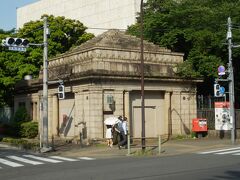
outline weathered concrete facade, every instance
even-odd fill
[[[137,38],[116,30],[110,30],[75,48],[68,52],[58,56],[49,61],[49,80],[64,79],[66,99],[62,100],[57,99],[57,84],[49,85],[49,96],[48,100],[49,108],[49,134],[69,138],[79,137],[80,132],[85,138],[103,138],[105,134],[105,127],[103,122],[106,117],[112,115],[123,115],[129,118],[129,130],[133,137],[141,137],[141,88],[140,65],[140,40]],[[157,135],[186,134],[190,132],[192,118],[196,117],[196,86],[197,80],[190,80],[182,79],[175,75],[174,70],[175,66],[183,61],[183,54],[171,52],[169,49],[159,47],[151,43],[144,42],[145,100],[145,117],[146,136],[151,137],[156,137]],[[37,80],[33,80],[26,82],[27,84],[16,88],[15,105],[15,110],[23,102],[25,102],[34,119],[40,121],[41,114],[39,113],[42,90],[42,82],[41,77]]]
[[[24,6],[17,9],[17,29],[22,28],[25,23],[32,21],[39,20],[43,14],[47,14],[57,16],[65,16],[66,18],[75,19],[80,21],[89,28],[87,31],[95,34],[96,35],[103,33],[107,29],[126,29],[130,25],[134,24],[136,21],[136,16],[139,11],[140,7],[140,0],[85,0],[41,0]]]

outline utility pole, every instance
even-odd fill
[[[232,18],[228,17],[228,30],[227,34],[228,46],[228,51],[229,55],[228,59],[229,61],[228,65],[229,77],[228,75],[229,83],[229,92],[230,110],[230,121],[232,122],[231,139],[232,144],[235,144],[235,110],[234,104],[235,99],[234,92],[234,75],[232,61],[232,46],[233,48],[232,39],[232,30],[231,32],[232,26],[231,19]]]
[[[42,144],[41,151],[42,152],[46,152],[51,150],[51,147],[49,147],[48,140],[48,83],[60,83],[60,87],[62,88],[62,92],[58,92],[62,95],[60,99],[64,99],[65,95],[64,94],[64,89],[63,80],[54,81],[48,82],[48,39],[49,31],[47,21],[47,17],[44,17],[44,22],[43,29],[44,27],[43,38],[44,39],[43,44],[28,43],[30,42],[29,41],[25,39],[17,38],[13,38],[9,37],[4,40],[2,40],[2,46],[7,47],[10,49],[8,50],[25,52],[27,47],[29,47],[29,45],[36,46],[42,46],[42,44],[44,48],[43,53],[43,93],[41,105],[41,112],[42,110],[41,119],[40,142],[40,147]]]
[[[141,69],[141,106],[142,122],[142,151],[145,151],[145,102],[144,85],[144,53],[143,36],[143,13],[144,15],[143,10],[143,0],[141,0],[140,9],[140,19],[141,35],[141,67],[140,65]]]
[[[43,57],[43,95],[42,108],[43,106],[42,115],[42,126],[43,142],[42,144],[43,146],[41,150],[42,152],[46,152],[50,150],[48,142],[48,42],[47,37],[49,32],[48,29],[47,21],[47,17],[44,17],[44,31],[43,38],[44,40],[43,44],[44,48]]]

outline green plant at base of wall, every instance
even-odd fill
[[[20,133],[21,137],[31,138],[35,138],[38,134],[38,123],[36,122],[25,122],[20,125],[21,128]]]

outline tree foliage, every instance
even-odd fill
[[[217,77],[217,67],[224,64],[227,68],[228,58],[228,52],[226,43],[227,23],[227,18],[231,17],[233,24],[240,24],[240,0],[203,0],[199,1],[193,0],[148,0],[144,7],[144,38],[157,44],[171,49],[171,50],[184,53],[184,63],[178,67],[178,73],[184,77],[203,77],[207,83],[207,81],[213,83],[213,79]],[[235,71],[237,74],[239,71],[239,63],[237,62],[240,56],[240,49],[233,49],[233,59]],[[140,32],[140,22],[138,17],[138,22],[128,28],[128,33],[139,36]],[[236,43],[240,43],[240,33],[239,29],[233,29],[233,41]],[[237,84],[237,88],[240,87],[239,82],[239,75],[235,74]]]
[[[79,45],[84,42],[92,38],[94,35],[86,32],[87,27],[85,27],[80,21],[69,19],[64,18],[66,17],[58,17],[43,15],[41,20],[35,21],[31,21],[27,23],[15,34],[13,34],[14,30],[6,31],[0,29],[0,41],[8,37],[16,37],[29,39],[30,43],[39,44],[43,44],[43,17],[47,17],[48,21],[48,26],[50,30],[50,35],[48,38],[48,57],[50,58],[64,52],[68,51],[71,47]],[[22,79],[25,75],[29,75],[38,76],[40,68],[43,63],[43,47],[37,46],[30,46],[26,52],[15,52],[9,51],[4,47],[0,46],[0,107],[6,104],[11,105],[14,86],[16,82]]]

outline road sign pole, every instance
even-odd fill
[[[142,124],[142,151],[144,152],[146,148],[145,145],[145,100],[144,83],[144,51],[143,34],[143,13],[144,15],[143,8],[143,0],[141,0],[140,7],[140,20],[141,34],[141,38],[140,49],[141,53],[140,57],[141,61],[140,67],[141,71],[141,108]]]

